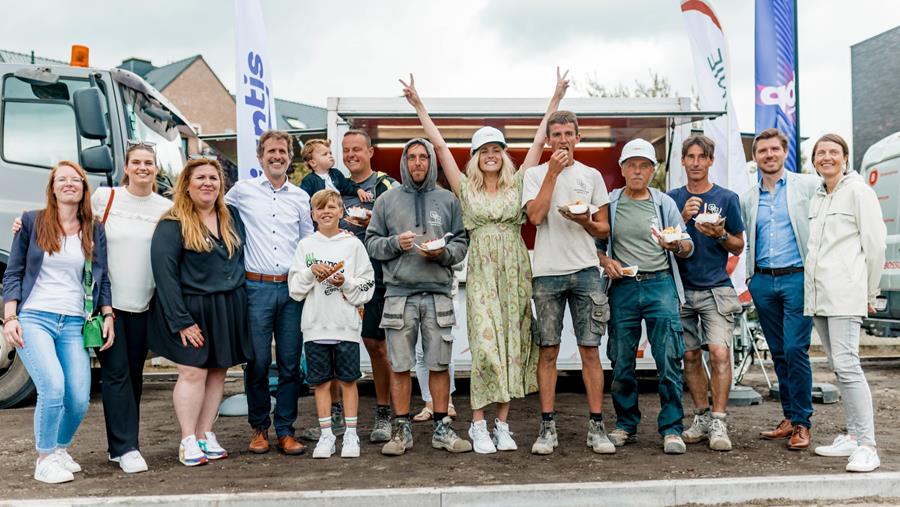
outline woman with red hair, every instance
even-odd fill
[[[77,163],[62,160],[51,170],[46,192],[47,203],[44,209],[24,213],[20,231],[15,234],[7,268],[3,277],[4,319],[4,337],[10,345],[15,347],[34,383],[38,393],[34,419],[35,440],[38,453],[34,479],[48,483],[70,482],[81,469],[67,451],[88,408],[91,379],[89,354],[84,345],[82,331],[88,307],[98,306],[103,317],[102,334],[106,341],[99,350],[106,350],[113,344],[114,336],[110,284],[107,272],[106,241],[102,225],[94,222],[90,202],[90,193],[85,172]]]

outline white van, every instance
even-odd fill
[[[861,166],[861,172],[877,194],[887,230],[887,244],[885,265],[880,284],[881,294],[876,301],[877,313],[864,321],[864,327],[872,334],[878,336],[900,336],[900,131],[888,136],[871,146],[864,155]]]

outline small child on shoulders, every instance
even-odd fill
[[[363,243],[352,234],[339,229],[339,222],[344,213],[343,202],[337,190],[325,189],[313,194],[311,201],[313,219],[318,225],[318,231],[299,242],[289,271],[288,280],[290,297],[298,301],[305,301],[301,324],[306,357],[308,382],[315,387],[315,400],[321,435],[313,453],[313,458],[328,458],[336,452],[336,437],[331,430],[331,385],[336,381],[341,389],[344,407],[346,429],[343,437],[341,457],[358,457],[360,452],[359,439],[356,431],[358,412],[358,394],[356,382],[361,376],[360,367],[361,318],[359,309],[372,298],[374,291],[374,271]]]
[[[354,196],[365,202],[373,201],[373,196],[358,186],[354,181],[347,177],[339,170],[334,168],[335,160],[330,148],[331,144],[330,140],[324,139],[313,139],[306,142],[301,152],[302,159],[312,171],[302,179],[300,186],[310,197],[320,190],[328,188],[336,191],[343,196]]]

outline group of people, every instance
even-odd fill
[[[149,349],[175,362],[179,371],[172,398],[181,433],[177,459],[189,467],[229,456],[213,432],[227,368],[244,363],[251,453],[269,452],[269,427],[274,423],[277,450],[292,456],[307,450],[294,429],[302,384],[301,353],[305,351],[307,382],[314,386],[318,423],[313,458],[333,457],[341,435],[341,457],[360,456],[358,392],[360,344],[365,346],[372,363],[376,406],[369,438],[387,456],[402,455],[413,446],[410,373],[420,356],[432,404],[416,418],[435,420],[431,446],[451,452],[491,453],[518,449],[509,422],[510,402],[539,391],[541,422],[531,453],[550,455],[558,445],[555,411],[556,364],[567,305],[581,360],[588,407],[586,446],[604,455],[635,441],[640,417],[635,362],[644,323],[659,377],[658,429],[665,453],[684,454],[687,444],[708,440],[711,450],[731,450],[726,420],[733,326],[742,309],[727,269],[729,256],[747,252],[747,279],[778,374],[784,420],[762,438],[787,439],[790,450],[810,446],[811,406],[810,330],[815,323],[844,399],[848,433],[814,450],[824,456],[849,456],[848,471],[877,469],[871,396],[858,356],[861,319],[872,311],[884,258],[885,230],[876,195],[847,164],[848,146],[837,134],[825,135],[812,148],[817,177],[784,170],[787,138],[772,128],[757,135],[752,150],[761,178],[743,198],[709,181],[715,146],[705,135],[690,136],[680,149],[688,185],[664,193],[648,186],[658,167],[655,148],[643,139],[630,140],[618,159],[625,186],[609,193],[601,172],[576,161],[579,124],[574,113],[556,110],[570,83],[558,71],[555,90],[523,164],[515,166],[501,131],[487,126],[473,134],[469,161],[462,171],[419,96],[412,77],[402,86],[428,137],[409,140],[400,159],[401,182],[372,169],[373,146],[365,130],[349,130],[340,141],[348,178],[335,169],[329,141],[307,142],[301,155],[313,171],[298,188],[286,177],[293,156],[291,135],[273,129],[260,136],[257,153],[263,175],[237,182],[226,194],[222,167],[214,157],[192,156],[179,175],[171,201],[154,193],[157,169],[153,144],[128,143],[122,186],[89,192],[85,171],[75,162],[62,160],[50,170],[46,208],[21,216],[3,282],[5,339],[16,348],[37,387],[35,480],[66,483],[82,468],[67,451],[89,404],[90,359],[81,339],[86,318],[101,319],[104,344],[99,350],[109,458],[129,474],[147,470],[138,437],[143,362]],[[472,356],[469,440],[453,430],[450,403],[454,271],[467,257],[467,335]],[[607,331],[616,426],[607,433],[603,415],[604,376],[598,347]],[[272,417],[268,381],[274,339],[278,380]],[[519,232],[526,220],[537,227],[532,259]],[[684,429],[683,386],[688,386],[694,406],[693,422]],[[440,162],[449,188],[436,185]],[[548,162],[539,164],[546,143],[552,151]],[[487,409],[497,410],[489,428]],[[702,360],[708,351],[709,377]]]

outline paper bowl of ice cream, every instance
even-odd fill
[[[422,243],[420,247],[422,250],[429,251],[435,251],[445,247],[446,245],[446,241],[444,237],[438,238],[428,241]]]
[[[347,209],[347,213],[349,217],[360,219],[366,219],[370,216],[371,212],[364,208],[354,206]]]
[[[697,215],[694,219],[696,223],[709,224],[717,224],[721,219],[720,213],[707,212],[709,213],[701,213]]]

